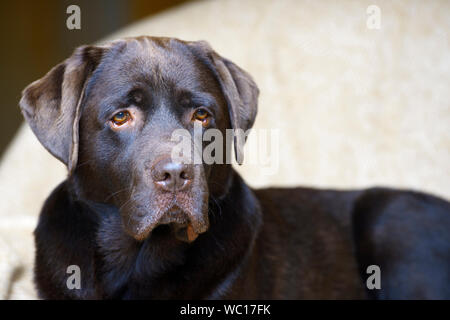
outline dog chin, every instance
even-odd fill
[[[207,230],[209,226],[209,222],[207,216],[203,214],[197,214],[188,212],[182,209],[178,205],[174,205],[166,210],[157,212],[159,214],[153,214],[155,213],[145,215],[139,222],[135,221],[134,228],[132,225],[128,225],[127,232],[136,240],[140,242],[150,238],[151,241],[155,241],[163,239],[173,238],[185,242],[190,243],[196,240],[199,235]],[[133,224],[129,219],[128,222]]]

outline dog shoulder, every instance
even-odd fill
[[[96,224],[96,215],[89,212],[89,208],[79,202],[74,200],[70,194],[69,189],[68,182],[66,180],[56,187],[46,200],[40,213],[37,227],[35,231],[35,236],[40,234],[50,236],[54,236],[63,239],[69,235],[73,236],[76,234],[86,234],[87,231],[93,231],[94,227]]]
[[[58,211],[66,211],[71,208],[71,203],[68,191],[67,181],[64,181],[58,185],[52,192],[45,201],[42,209],[40,215],[40,223],[42,219],[49,219],[56,216]]]
[[[87,299],[96,297],[93,282],[93,266],[95,225],[84,208],[72,200],[67,189],[67,182],[63,182],[55,189],[46,201],[40,214],[39,221],[34,233],[36,247],[35,272],[35,281],[38,285],[38,293],[41,298],[52,299]],[[79,279],[70,277],[76,275]],[[77,286],[76,280],[80,280]]]

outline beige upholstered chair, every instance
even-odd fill
[[[380,29],[370,29],[374,11],[366,12],[371,1],[315,1],[223,0],[193,2],[140,22],[111,35],[108,39],[126,36],[143,35],[173,36],[188,40],[207,40],[218,52],[234,61],[253,75],[261,90],[259,114],[255,125],[256,129],[279,129],[279,146],[273,146],[272,152],[279,152],[279,166],[275,175],[262,174],[260,166],[246,164],[239,169],[250,185],[305,185],[323,187],[350,188],[382,185],[420,189],[450,199],[450,1],[374,1],[380,10]],[[36,298],[32,283],[33,245],[32,233],[41,206],[47,195],[65,176],[65,168],[44,150],[27,127],[23,126],[0,163],[0,298]]]

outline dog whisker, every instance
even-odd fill
[[[214,202],[219,210],[218,209],[219,215],[220,216],[222,216],[222,209],[219,203],[215,198],[214,196],[210,195],[211,198]],[[212,209],[211,210],[212,212]]]
[[[97,161],[95,159],[91,159],[89,160],[88,160],[84,162],[77,165],[77,168],[79,168],[88,164],[92,162],[93,162]]]
[[[104,200],[104,202],[108,201],[110,198],[120,193],[125,191],[129,191],[132,187],[128,187],[130,188],[125,188],[117,191],[111,194],[107,197]]]

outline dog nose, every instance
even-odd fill
[[[180,163],[174,162],[169,158],[161,160],[154,165],[151,172],[152,178],[155,185],[167,191],[171,191],[173,192],[182,190],[184,188],[192,181],[194,173],[193,166],[191,165]]]

